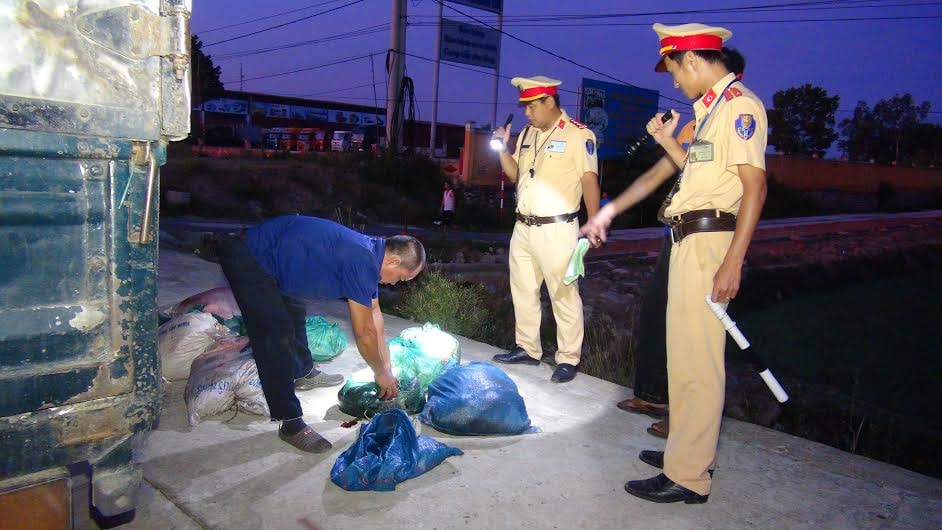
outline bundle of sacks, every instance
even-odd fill
[[[367,368],[352,374],[338,393],[339,407],[342,412],[360,418],[368,418],[383,410],[399,408],[413,414],[420,412],[425,404],[425,396],[432,381],[448,369],[460,363],[460,345],[456,339],[433,324],[426,323],[423,327],[407,328],[397,337],[386,342],[394,374],[399,381],[399,395],[394,400],[383,400],[378,397],[379,389],[375,383],[372,370]]]
[[[489,363],[475,362],[460,366],[460,353],[453,338],[434,326],[427,324],[421,328],[410,328],[388,343],[392,362],[400,383],[400,397],[384,403],[376,398],[377,389],[369,370],[354,374],[339,394],[341,410],[351,415],[372,418],[370,422],[361,427],[356,441],[336,459],[331,472],[331,480],[343,489],[351,491],[389,491],[395,489],[396,484],[427,472],[448,457],[462,454],[461,450],[441,443],[427,436],[419,436],[406,413],[421,410],[419,420],[439,431],[455,435],[515,435],[535,432],[515,383],[499,368]]]
[[[190,425],[195,425],[205,417],[223,412],[233,407],[263,416],[269,414],[239,308],[229,287],[219,287],[192,296],[161,313],[162,323],[158,330],[158,352],[160,356],[163,377],[171,381],[187,380],[185,395]],[[317,315],[306,318],[306,332],[313,360],[319,362],[329,360],[340,354],[348,346],[348,339],[340,326]]]
[[[419,420],[442,432],[458,435],[513,435],[533,432],[524,402],[515,384],[500,368],[488,363],[475,362],[460,366],[460,346],[456,339],[433,324],[427,323],[421,327],[408,328],[397,337],[387,341],[393,372],[399,380],[399,395],[390,401],[378,398],[379,389],[373,381],[373,372],[368,368],[351,375],[338,395],[340,411],[361,418],[369,418],[381,411],[398,408],[412,414],[421,413]]]
[[[221,413],[234,407],[251,413],[265,416],[269,416],[269,409],[262,390],[257,368],[253,358],[251,348],[246,337],[234,337],[220,340],[210,349],[197,356],[193,361],[185,392],[189,424],[193,427],[206,417]]]

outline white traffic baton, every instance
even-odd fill
[[[711,295],[706,295],[705,300],[707,304],[729,333],[740,348],[758,368],[758,373],[775,397],[780,403],[784,403],[790,398],[769,369],[751,346],[736,324],[729,316],[722,305],[712,301]]]

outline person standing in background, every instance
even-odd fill
[[[442,219],[442,231],[447,232],[453,221],[455,206],[455,194],[450,182],[446,180],[443,185],[443,189],[441,205]]]

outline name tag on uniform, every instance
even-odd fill
[[[714,160],[714,146],[711,142],[698,140],[691,144],[688,153],[688,159],[690,163],[707,162]]]
[[[552,140],[549,144],[546,149],[548,152],[559,153],[564,153],[566,149],[566,141]]]

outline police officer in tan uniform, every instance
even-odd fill
[[[657,187],[678,167],[683,173],[662,212],[671,226],[672,243],[669,272],[667,312],[667,350],[670,429],[665,452],[642,451],[638,458],[653,466],[663,468],[663,473],[648,480],[628,481],[624,488],[633,495],[656,502],[704,503],[710,493],[725,392],[724,348],[726,331],[703,300],[705,295],[724,305],[736,296],[740,285],[742,265],[766,196],[765,153],[767,138],[767,120],[763,103],[724,66],[724,42],[732,35],[727,29],[696,24],[669,26],[655,24],[653,28],[662,42],[656,71],[672,73],[675,87],[695,101],[693,106],[697,124],[693,141],[686,151],[671,136],[678,123],[677,116],[662,125],[659,114],[648,123],[648,130],[669,155],[650,170],[645,186],[631,186],[581,229],[592,239],[603,239],[613,217]]]
[[[538,365],[542,356],[540,333],[541,313],[540,292],[542,284],[546,283],[557,325],[557,366],[550,380],[560,383],[571,381],[575,377],[581,357],[584,332],[583,309],[577,282],[565,286],[563,278],[578,238],[578,215],[580,201],[584,200],[589,216],[596,215],[599,203],[598,166],[595,135],[587,126],[571,118],[560,108],[557,88],[562,82],[541,76],[530,78],[515,78],[510,82],[520,90],[519,100],[530,124],[519,134],[514,154],[507,153],[506,144],[510,128],[495,130],[495,136],[503,141],[504,148],[500,154],[501,167],[510,180],[516,182],[517,196],[516,221],[510,245],[510,283],[515,315],[516,347],[508,353],[494,356],[495,361],[504,363]]]

